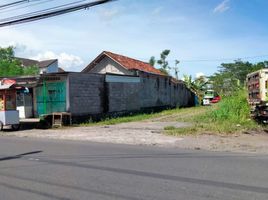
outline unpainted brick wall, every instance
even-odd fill
[[[83,115],[100,114],[108,112],[135,111],[146,108],[163,107],[181,107],[194,106],[194,94],[182,83],[175,83],[171,81],[169,77],[153,75],[144,73],[140,75],[140,83],[114,82],[105,82],[105,75],[98,74],[76,73],[71,73],[68,75],[70,112],[75,116]]]
[[[106,84],[108,95],[108,102],[109,112],[124,111],[135,111],[140,109],[140,100],[139,96],[140,88],[140,84],[138,83],[127,83],[111,82]]]
[[[70,112],[74,115],[80,115],[99,114],[103,113],[103,111],[105,106],[104,87],[105,77],[106,76],[97,74],[75,73],[70,73],[69,76],[69,92]]]
[[[141,89],[140,96],[141,102],[140,100],[141,106],[142,108],[155,107],[165,106],[176,107],[181,107],[194,106],[194,93],[189,90],[183,83],[176,83],[172,82],[170,77],[159,76],[145,73],[140,73],[141,79]]]
[[[170,81],[168,77],[164,77],[151,75],[142,74],[141,77],[141,90],[140,95],[141,103],[141,107],[144,108],[154,107],[169,106],[171,105],[171,94],[170,85],[171,85]]]

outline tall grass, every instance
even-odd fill
[[[250,108],[247,101],[246,96],[246,91],[242,90],[235,93],[231,96],[223,98],[223,100],[210,112],[206,113],[206,116],[213,122],[231,121],[233,123],[243,124],[248,122],[250,118]]]
[[[232,96],[224,97],[221,102],[216,105],[209,111],[205,115],[201,116],[197,116],[197,119],[209,126],[207,129],[218,133],[234,133],[238,131],[253,129],[258,127],[258,125],[255,121],[250,118],[250,107],[247,102],[246,93],[243,89],[239,91],[235,92]]]
[[[260,129],[260,127],[255,121],[250,118],[250,108],[247,102],[246,94],[247,93],[243,90],[235,92],[232,96],[224,97],[219,103],[212,106],[206,109],[205,113],[201,113],[196,115],[192,118],[186,121],[192,122],[194,126],[192,127],[180,129],[170,129],[166,128],[168,134],[173,135],[196,134],[208,133],[217,134],[229,134],[252,130],[255,129]]]

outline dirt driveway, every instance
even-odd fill
[[[79,140],[86,140],[95,142],[114,143],[142,145],[174,146],[176,142],[181,140],[182,138],[173,137],[162,134],[164,127],[168,126],[181,127],[185,127],[190,126],[190,124],[178,122],[169,122],[143,121],[141,122],[136,122],[124,123],[115,125],[103,126],[76,127],[70,128],[53,129],[45,130],[39,130],[35,129],[29,130],[24,130],[16,132],[4,132],[3,134],[12,136],[27,137],[51,138],[56,139]]]
[[[129,144],[136,145],[154,145],[164,147],[175,147],[200,150],[198,149],[217,151],[247,152],[256,153],[268,153],[268,133],[255,133],[241,134],[229,136],[209,135],[187,136],[176,137],[164,135],[164,127],[170,126],[177,127],[177,128],[191,126],[191,124],[183,122],[178,122],[176,116],[169,116],[167,117],[163,117],[137,122],[124,123],[115,125],[103,126],[78,127],[44,130],[35,129],[29,130],[23,130],[16,132],[4,132],[1,134],[7,136],[28,137],[32,137],[56,139],[78,140],[107,143]]]

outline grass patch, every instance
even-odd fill
[[[263,126],[261,126],[252,119],[250,117],[250,108],[247,102],[246,95],[245,91],[239,91],[231,96],[223,98],[223,100],[217,104],[208,107],[202,108],[197,108],[203,112],[197,112],[190,117],[191,118],[187,117],[183,120],[185,121],[193,123],[193,127],[181,128],[169,129],[165,130],[168,135],[172,135],[179,136],[177,135],[198,134],[203,134],[207,133],[212,134],[227,134],[240,133],[244,131],[257,130],[261,130]]]
[[[180,113],[182,109],[177,108],[175,109],[170,109],[162,111],[157,113],[139,114],[135,114],[127,116],[111,118],[107,118],[99,122],[94,122],[91,120],[85,123],[81,123],[80,125],[82,126],[86,126],[103,125],[113,125],[123,123],[139,121],[142,121],[155,118],[161,117],[170,116],[174,114]]]

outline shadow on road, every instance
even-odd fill
[[[21,154],[15,155],[16,156],[11,156],[0,158],[0,161],[5,161],[10,160],[19,159],[25,156],[35,154],[41,153],[44,151],[32,151],[34,152],[29,152]]]

